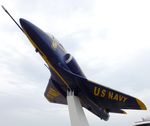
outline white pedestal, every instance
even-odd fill
[[[74,92],[68,91],[67,94],[67,98],[69,113],[71,122],[71,126],[89,126],[88,122],[85,115],[79,99],[77,96],[74,96]]]

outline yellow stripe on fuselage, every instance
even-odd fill
[[[39,52],[43,55],[41,55],[42,57],[48,65],[58,76],[66,86],[70,89],[69,85],[68,84],[64,79],[58,72],[51,64],[50,62],[45,55],[40,49],[33,41],[28,34],[24,31],[25,34],[30,41],[33,46],[39,50],[37,51],[41,51]]]

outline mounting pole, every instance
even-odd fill
[[[77,96],[74,96],[74,92],[72,91],[67,91],[67,98],[69,113],[71,122],[71,126],[89,126],[88,122],[85,115],[79,99]]]

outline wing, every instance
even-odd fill
[[[89,96],[91,100],[92,98],[94,102],[100,106],[102,106],[109,110],[111,112],[116,112],[121,109],[133,109],[142,110],[146,110],[146,107],[143,102],[136,98],[121,92],[115,90],[104,86],[93,82],[88,80],[82,80],[82,81],[84,85],[87,89],[88,96]]]
[[[102,85],[96,83],[86,79],[69,71],[62,67],[61,68],[61,69],[65,75],[66,76],[68,76],[68,78],[74,78],[75,81],[76,79],[77,84],[84,93],[82,94],[86,94],[88,98],[92,101],[97,105],[100,107],[105,109],[109,111],[109,112],[118,113],[125,113],[122,109],[131,109],[142,110],[146,110],[146,107],[143,102],[136,98],[121,92],[115,90]]]
[[[59,90],[59,86],[56,85],[58,85],[57,82],[56,82],[50,78],[49,81],[48,85],[47,86],[46,90],[44,94],[48,101],[49,101],[53,103],[63,104],[67,104],[66,97],[66,93],[64,92],[60,89]]]

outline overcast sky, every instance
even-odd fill
[[[54,35],[61,43],[77,60],[85,74],[89,79],[139,98],[145,103],[148,108],[150,107],[150,44],[150,0],[128,0],[124,1],[118,0],[104,0],[50,0],[1,0],[0,3],[4,5],[17,20],[22,17],[30,21],[45,31]],[[50,103],[45,99],[43,94],[47,85],[50,74],[46,67],[44,66],[44,62],[40,56],[36,54],[34,49],[26,37],[15,25],[2,9],[0,9],[0,91],[0,126],[48,126],[52,125],[59,126],[69,126],[70,122],[68,110],[67,106],[54,104]],[[131,126],[134,122],[139,120],[143,117],[150,117],[150,113],[149,109],[146,111],[127,111],[128,115],[111,114],[109,122],[102,121],[96,116],[85,110],[86,115],[91,126],[97,126],[101,125],[106,126]]]

